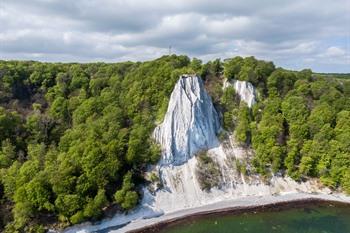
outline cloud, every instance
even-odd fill
[[[332,47],[327,48],[326,52],[323,54],[322,55],[322,56],[327,57],[337,57],[346,55],[346,54],[345,50],[335,46],[330,46]]]
[[[216,1],[204,0],[151,0],[147,1],[135,0],[24,0],[2,0],[0,7],[0,59],[29,59],[49,61],[111,61],[152,59],[167,53],[168,45],[172,46],[174,52],[198,57],[205,60],[219,57],[224,58],[237,55],[253,55],[262,59],[273,60],[278,65],[293,69],[299,69],[310,67],[317,71],[334,72],[350,72],[349,63],[349,46],[350,2],[346,0],[307,0],[284,1],[276,0],[263,1],[257,0],[238,1],[220,0]]]

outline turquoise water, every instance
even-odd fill
[[[322,203],[324,204],[309,204],[305,206],[286,210],[251,213],[245,213],[237,215],[213,216],[199,217],[195,219],[190,218],[162,229],[160,233],[276,233],[350,233],[350,206],[329,204]]]

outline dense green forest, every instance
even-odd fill
[[[340,188],[350,192],[350,81],[345,78],[314,74],[309,69],[298,72],[276,68],[272,62],[259,61],[252,57],[227,59],[223,61],[218,59],[204,64],[198,59],[172,55],[146,62],[130,62],[110,64],[103,63],[81,64],[27,62],[21,61],[0,61],[0,231],[11,232],[45,232],[45,226],[55,224],[59,227],[100,218],[111,208],[123,210],[133,209],[141,196],[139,187],[146,182],[143,175],[148,165],[156,163],[160,155],[159,147],[152,140],[150,136],[156,124],[162,120],[167,107],[170,94],[181,73],[196,73],[202,77],[217,109],[221,112],[224,129],[234,133],[237,139],[243,146],[251,147],[256,151],[253,163],[255,170],[267,178],[273,173],[286,174],[299,181],[312,177],[320,177],[322,183],[334,189]],[[223,78],[245,80],[252,83],[258,90],[258,103],[251,109],[241,102],[232,88],[222,89]]]
[[[269,177],[273,173],[286,173],[294,179],[299,181],[312,177],[319,177],[323,184],[335,189],[341,187],[350,194],[350,80],[341,79],[337,76],[313,74],[310,69],[297,72],[290,71],[279,68],[275,69],[272,63],[257,61],[253,58],[241,58],[237,57],[224,63],[226,77],[250,81],[258,88],[259,100],[250,112],[245,105],[239,104],[228,96],[234,96],[234,89],[226,89],[221,102],[228,109],[224,114],[224,128],[232,128],[232,125],[236,127],[235,133],[236,139],[244,145],[252,146],[255,151],[253,163],[255,170],[265,177]]]

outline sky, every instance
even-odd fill
[[[107,62],[130,61],[141,61],[153,59],[169,53],[169,45],[172,53],[183,54],[206,61],[217,58],[227,58],[237,56],[254,56],[259,59],[274,61],[277,66],[296,70],[310,68],[316,72],[350,72],[350,0],[191,0],[0,0],[0,59],[11,60],[34,60],[56,62],[87,62],[102,61]]]

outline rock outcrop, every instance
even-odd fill
[[[129,222],[146,221],[150,218],[155,218],[163,214],[167,214],[186,209],[216,204],[236,200],[239,206],[241,198],[251,196],[260,196],[270,197],[274,194],[282,195],[293,192],[323,192],[315,182],[310,181],[298,183],[287,177],[273,176],[267,184],[256,174],[250,171],[249,163],[254,151],[239,146],[231,135],[219,144],[216,134],[220,129],[219,117],[208,95],[200,78],[195,76],[182,76],[177,83],[172,93],[167,111],[163,123],[156,128],[153,135],[155,139],[162,146],[162,158],[158,165],[152,168],[152,172],[158,172],[159,178],[162,185],[158,190],[149,190],[149,187],[144,187],[143,199],[138,207],[127,214],[117,214],[112,218],[95,225],[83,225],[74,227],[64,232],[69,233],[78,232],[85,233],[96,232],[103,228],[102,232],[106,232],[116,226],[126,225],[125,227],[117,227],[116,232],[125,232]],[[202,190],[196,172],[199,161],[194,154],[200,150],[208,150],[207,154],[215,163],[216,168],[220,173],[220,186],[214,186],[209,190]],[[251,107],[255,102],[255,89],[250,83],[242,81],[235,81],[231,82],[225,82],[224,87],[233,86],[240,97]],[[246,165],[247,172],[246,176],[237,170],[237,162]]]
[[[217,146],[218,142],[216,135],[220,129],[219,117],[212,103],[211,98],[207,93],[200,77],[194,76],[182,75],[176,85],[171,95],[167,111],[163,123],[156,128],[153,135],[155,139],[162,147],[162,157],[160,163],[162,165],[181,165],[190,159],[197,151]]]
[[[228,81],[230,80],[225,80],[223,87],[224,89],[230,86],[234,87],[234,88],[236,92],[240,97],[241,100],[247,103],[248,107],[252,107],[256,102],[256,91],[253,85],[250,82],[237,80]]]

